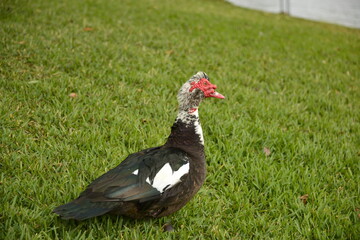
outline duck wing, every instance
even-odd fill
[[[145,150],[131,155],[118,166],[103,175],[90,184],[84,192],[79,196],[90,198],[93,202],[114,201],[135,201],[144,202],[160,198],[162,193],[181,181],[181,178],[186,176],[189,171],[189,156],[183,151],[176,148],[164,148],[158,147]]]

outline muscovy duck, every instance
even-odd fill
[[[198,108],[202,99],[212,97],[222,99],[226,97],[215,91],[217,87],[211,83],[206,73],[198,72],[187,81],[181,88],[178,94],[179,110],[176,120],[172,127],[170,135],[163,146],[146,149],[130,155],[116,167],[93,181],[78,198],[66,204],[55,208],[53,212],[58,214],[64,219],[71,219],[82,220],[108,213],[126,216],[133,218],[160,217],[168,215],[175,212],[184,206],[198,191],[204,182],[206,173],[206,167],[202,129],[199,121]]]

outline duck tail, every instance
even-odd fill
[[[53,213],[60,215],[62,219],[68,219],[83,220],[94,217],[102,215],[109,212],[114,209],[115,202],[92,202],[88,199],[81,199],[79,198],[75,200],[63,205],[56,207],[53,211]]]

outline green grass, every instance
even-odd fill
[[[221,1],[201,0],[166,1],[100,0],[79,1],[1,0],[0,5],[0,172],[1,176],[0,221],[0,239],[308,239],[358,239],[360,231],[360,31],[342,27],[242,9]],[[51,212],[53,208],[74,198],[95,178],[117,165],[130,153],[164,143],[176,114],[178,88],[197,70],[206,71],[221,93],[226,96],[226,100],[208,99],[202,103],[200,112],[205,137],[208,171],[206,183],[194,199],[178,212],[162,219],[134,220],[111,216],[105,216],[81,222],[63,221]],[[177,231],[163,234],[162,225],[170,221]],[[309,195],[306,206],[299,198],[305,194]],[[265,156],[264,147],[271,149],[271,155]],[[76,98],[68,97],[71,92],[78,94]]]

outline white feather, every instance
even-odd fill
[[[196,119],[194,123],[196,135],[197,134],[199,135],[201,144],[204,145],[204,140],[202,128],[200,124],[199,119],[198,110],[197,110],[193,113],[196,115]]]
[[[204,145],[204,140],[202,128],[199,122],[197,120],[195,123],[195,130],[196,134],[197,134],[199,135],[201,144]]]
[[[152,187],[156,188],[159,192],[163,193],[165,188],[168,189],[175,185],[176,184],[181,181],[180,178],[189,172],[189,163],[187,163],[179,168],[177,171],[173,171],[169,163],[166,163],[156,175],[153,181]],[[146,181],[150,184],[150,180],[147,177]]]

